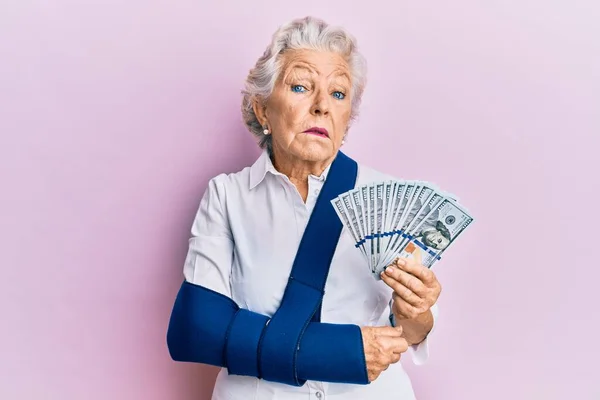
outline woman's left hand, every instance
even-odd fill
[[[381,275],[382,280],[393,289],[393,311],[396,317],[400,319],[413,319],[426,312],[435,304],[441,292],[441,286],[434,273],[428,268],[424,266],[417,260],[398,258],[394,263],[387,267]]]

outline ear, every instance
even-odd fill
[[[261,100],[257,97],[253,97],[252,104],[253,110],[256,116],[258,121],[261,125],[261,126],[265,126],[267,121],[266,114],[266,104]]]

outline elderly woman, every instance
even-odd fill
[[[258,137],[263,152],[253,165],[233,174],[222,174],[210,180],[193,223],[184,270],[184,280],[174,305],[167,335],[169,351],[174,360],[221,366],[212,399],[380,399],[414,399],[412,385],[398,360],[410,348],[415,364],[423,363],[428,355],[426,338],[433,327],[440,287],[434,273],[415,260],[399,259],[381,274],[381,280],[373,279],[351,237],[342,227],[329,201],[339,194],[366,183],[385,180],[390,177],[358,164],[339,150],[358,109],[365,84],[365,64],[351,35],[310,16],[284,25],[274,34],[270,45],[248,75],[241,112],[250,131]]]

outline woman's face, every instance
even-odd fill
[[[257,114],[262,125],[267,125],[272,135],[273,149],[276,159],[282,156],[309,162],[321,162],[332,159],[341,145],[349,123],[352,97],[350,68],[342,56],[335,53],[309,50],[294,50],[285,53],[282,59],[282,72],[275,85],[272,95],[261,110]]]

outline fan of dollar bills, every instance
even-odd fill
[[[351,234],[355,241],[355,245],[364,256],[372,273],[378,280],[380,273],[398,257],[417,257],[423,265],[430,267],[441,258],[442,254],[473,221],[472,217],[464,207],[458,204],[458,199],[453,195],[442,191],[432,184],[420,181],[402,181],[379,182],[361,186],[340,195],[331,201],[343,225]]]

